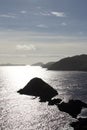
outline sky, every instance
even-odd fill
[[[57,61],[64,57],[83,54],[87,54],[87,0],[0,0],[0,63],[7,63],[28,64],[32,64],[38,62],[43,62],[45,63],[51,61]]]

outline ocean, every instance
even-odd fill
[[[49,71],[40,67],[32,66],[3,66],[1,67],[0,68],[0,130],[73,130],[73,129],[69,124],[74,121],[76,121],[77,120],[73,118],[67,113],[60,111],[56,105],[48,105],[48,102],[39,102],[39,98],[35,98],[34,96],[22,95],[20,95],[17,91],[25,86],[32,78],[37,77],[41,78],[55,89],[57,90],[58,94],[57,98],[60,98],[66,102],[70,99],[78,99],[86,103],[87,103],[87,72],[79,71]],[[77,116],[87,117],[87,109],[83,109],[79,115]]]

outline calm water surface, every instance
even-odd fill
[[[70,122],[75,120],[70,116],[66,113],[58,110],[57,106],[48,106],[48,103],[41,103],[38,98],[34,99],[34,97],[25,95],[21,95],[16,92],[20,89],[24,87],[30,80],[31,79],[35,77],[39,77],[41,78],[48,83],[57,90],[59,94],[57,98],[61,98],[66,101],[71,98],[75,99],[79,99],[87,103],[87,72],[81,72],[75,71],[77,72],[67,71],[48,71],[39,67],[21,66],[11,66],[13,67],[8,66],[6,67],[0,67],[0,130],[74,130],[69,125]],[[87,111],[85,108],[79,116],[87,116]]]

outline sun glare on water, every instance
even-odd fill
[[[8,87],[9,89],[11,87],[12,88],[14,89],[12,90],[17,89],[24,87],[31,79],[35,77],[39,77],[39,78],[43,77],[43,76],[45,72],[45,70],[40,67],[36,67],[26,66],[16,66],[18,67],[12,66],[8,66],[6,67],[2,67],[1,69],[3,74],[3,78],[7,80],[5,80],[6,84],[10,87]]]

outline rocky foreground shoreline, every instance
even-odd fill
[[[77,118],[78,114],[80,114],[82,109],[83,108],[87,108],[87,104],[79,100],[73,100],[73,99],[66,103],[67,102],[62,101],[62,99],[57,99],[59,98],[55,99],[55,98],[53,99],[54,96],[58,95],[58,92],[48,84],[44,81],[42,79],[35,77],[37,78],[33,78],[24,88],[19,90],[18,93],[22,94],[29,95],[37,97],[39,97],[41,102],[46,102],[47,100],[49,106],[50,105],[56,105],[59,110],[67,113],[74,118],[78,120],[75,122],[73,122],[69,125],[75,129],[73,130],[87,130],[87,118]]]

